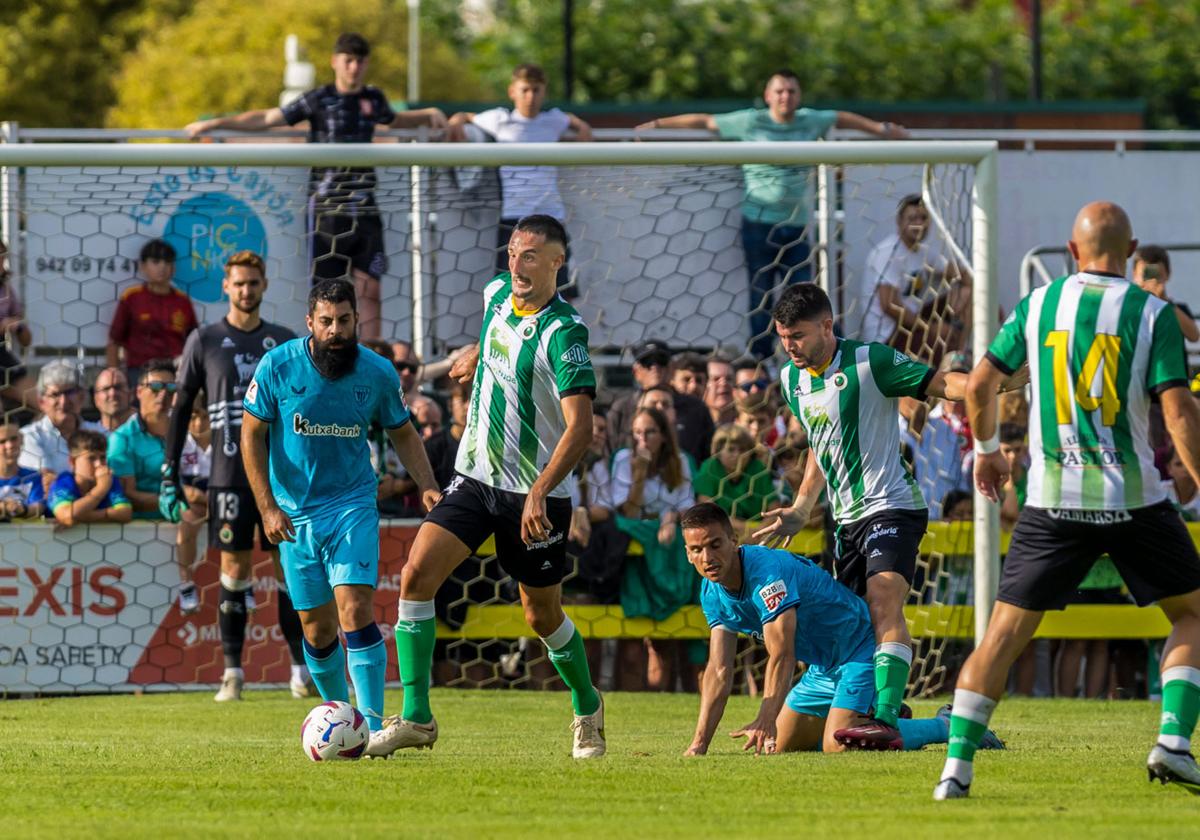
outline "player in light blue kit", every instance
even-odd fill
[[[763,640],[768,652],[762,703],[756,720],[730,734],[747,739],[744,749],[762,753],[810,750],[841,751],[850,745],[837,742],[833,733],[867,720],[875,699],[874,658],[875,636],[865,602],[808,559],[785,551],[750,545],[738,546],[729,517],[714,503],[701,503],[689,509],[680,520],[689,561],[704,578],[700,603],[711,629],[709,662],[703,674],[700,710],[695,734],[686,755],[705,755],[721,718],[731,689],[738,633]],[[949,705],[934,718],[898,721],[900,735],[889,748],[910,750],[948,740]],[[797,660],[809,665],[802,678],[792,687]],[[1002,742],[989,732],[988,747],[1003,747]]]
[[[367,719],[373,736],[365,754],[372,755],[383,714],[386,650],[372,611],[379,556],[379,518],[376,503],[377,479],[370,460],[368,429],[375,419],[385,428],[402,462],[419,487],[427,510],[441,497],[420,437],[411,423],[396,371],[388,361],[357,344],[357,311],[353,286],[342,280],[326,280],[314,286],[309,296],[307,325],[312,335],[286,342],[264,355],[245,394],[242,439],[246,471],[268,539],[281,547],[281,562],[291,596],[303,624],[305,660],[324,700],[348,701],[347,662],[359,709]],[[338,638],[339,625],[345,634],[348,653],[344,653]]]

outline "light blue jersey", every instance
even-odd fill
[[[864,601],[805,557],[786,551],[746,545],[738,548],[744,570],[741,592],[731,593],[722,586],[707,579],[703,580],[700,603],[709,625],[761,639],[764,626],[789,609],[796,609],[795,655],[797,660],[829,671],[853,662],[872,663],[875,641],[870,617]]]
[[[377,478],[371,464],[368,431],[372,422],[377,420],[384,429],[396,429],[411,420],[393,364],[362,345],[353,371],[336,380],[325,379],[313,365],[307,336],[283,343],[263,356],[244,397],[244,411],[269,424],[269,469],[272,492],[281,509],[297,524],[353,508],[376,508]]]

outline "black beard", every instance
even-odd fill
[[[312,342],[312,358],[315,366],[321,375],[328,379],[337,380],[353,370],[359,353],[359,347],[355,335],[341,347],[333,347],[329,342],[323,343],[313,337]]]

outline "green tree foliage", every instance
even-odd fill
[[[38,127],[91,126],[100,125],[104,114],[114,99],[111,82],[114,71],[145,29],[191,5],[189,0],[40,0],[33,2],[0,4],[0,113],[6,119]]]
[[[351,5],[338,0],[274,0],[257,6],[237,0],[197,0],[186,17],[150,32],[124,64],[115,83],[116,103],[107,116],[108,125],[132,127],[179,127],[199,117],[276,106],[282,85],[284,38],[289,34],[297,35],[309,60],[317,67],[317,83],[332,81],[329,58],[336,35],[343,31],[360,31],[373,45],[368,79],[395,100],[403,98],[406,87],[407,43],[407,9],[403,0],[359,0]],[[428,30],[421,32],[422,98],[433,100],[471,99],[483,93],[453,48]]]
[[[1021,20],[1009,0],[730,0],[597,0],[575,4],[576,100],[583,101],[649,101],[756,97],[773,69],[790,66],[802,77],[808,99],[920,100],[918,99],[986,99],[997,75],[1004,93],[1022,95],[1028,50]],[[562,78],[562,4],[540,0],[501,0],[494,25],[478,39],[473,54],[474,68],[502,94],[511,67],[522,60],[543,63],[556,86]]]
[[[1058,0],[1048,5],[1044,20],[1044,90],[1048,99],[1145,99],[1151,128],[1200,128],[1200,3],[1195,0]]]

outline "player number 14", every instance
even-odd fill
[[[1089,413],[1100,409],[1102,425],[1112,427],[1122,406],[1116,383],[1121,343],[1120,335],[1097,334],[1086,354],[1074,390],[1074,398],[1082,410]],[[1056,407],[1058,424],[1063,425],[1071,423],[1071,386],[1068,362],[1068,347],[1071,337],[1067,329],[1049,332],[1044,345],[1052,349]],[[1102,375],[1101,391],[1098,397],[1091,393],[1097,373]]]

